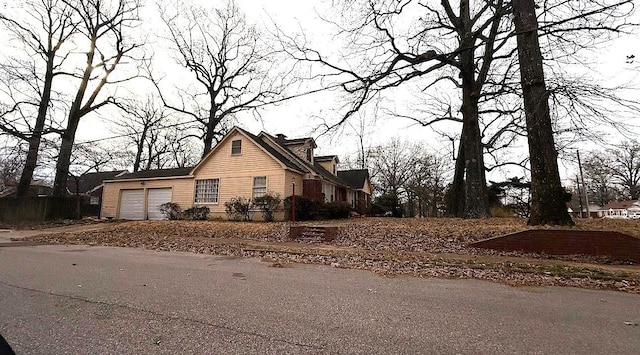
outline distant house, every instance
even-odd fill
[[[352,170],[338,171],[337,174],[339,178],[346,182],[351,189],[350,191],[352,194],[347,196],[347,200],[351,202],[353,209],[362,213],[369,208],[371,201],[372,188],[370,180],[368,169],[360,169],[358,170]]]
[[[81,196],[86,204],[84,205],[96,206],[94,212],[98,213],[98,209],[101,204],[104,185],[104,180],[112,180],[129,172],[126,170],[120,170],[116,171],[87,173],[78,177],[70,177],[67,181],[67,192],[74,196]]]
[[[33,197],[40,196],[50,196],[53,191],[51,184],[43,180],[38,180],[36,179],[31,182],[27,196]],[[0,198],[9,197],[16,197],[17,191],[17,185],[6,185],[0,192]]]
[[[614,201],[609,203],[601,208],[600,210],[602,217],[609,218],[640,218],[640,202],[637,200],[629,200],[625,201]]]
[[[224,203],[235,197],[251,199],[271,193],[280,195],[284,199],[294,193],[325,202],[344,201],[356,206],[359,198],[368,202],[371,190],[367,172],[365,182],[342,179],[344,172],[337,171],[338,158],[334,156],[315,157],[314,151],[317,147],[314,139],[309,137],[290,139],[283,135],[272,136],[264,132],[255,135],[235,126],[195,167],[145,171],[122,175],[105,182],[101,216],[119,219],[161,219],[165,217],[160,213],[159,205],[168,202],[178,203],[183,210],[195,206],[208,206],[212,217],[226,217]],[[284,219],[284,209],[276,213],[276,219]]]
[[[592,218],[601,218],[604,216],[602,211],[602,207],[596,204],[591,204],[590,202],[589,207],[589,217]],[[582,213],[580,213],[580,209],[579,207],[575,209],[575,210],[571,208],[568,208],[568,212],[569,212],[572,218],[586,218],[587,216],[587,208],[585,207],[582,208]]]

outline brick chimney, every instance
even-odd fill
[[[284,143],[286,139],[286,135],[279,133],[280,134],[276,134],[276,140],[280,143]]]

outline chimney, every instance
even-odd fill
[[[286,139],[286,135],[279,133],[280,134],[276,134],[276,140],[280,143],[284,143]]]

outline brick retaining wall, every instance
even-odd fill
[[[629,261],[640,263],[640,238],[613,231],[591,231],[569,230],[528,230],[525,231],[475,242],[469,245],[473,247],[507,251],[521,251],[535,253],[543,253],[553,255],[583,254],[588,255],[605,256],[617,261]]]

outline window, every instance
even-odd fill
[[[267,191],[267,185],[266,176],[260,176],[258,177],[254,177],[253,180],[253,198],[260,197],[266,195]]]
[[[203,179],[201,180],[196,180],[195,195],[194,201],[197,203],[218,203],[219,179]]]
[[[232,145],[231,154],[233,155],[237,155],[241,154],[242,142],[241,140],[234,140],[232,141]]]
[[[312,156],[313,152],[312,149],[308,148],[306,150],[306,160],[310,162],[312,162]]]

